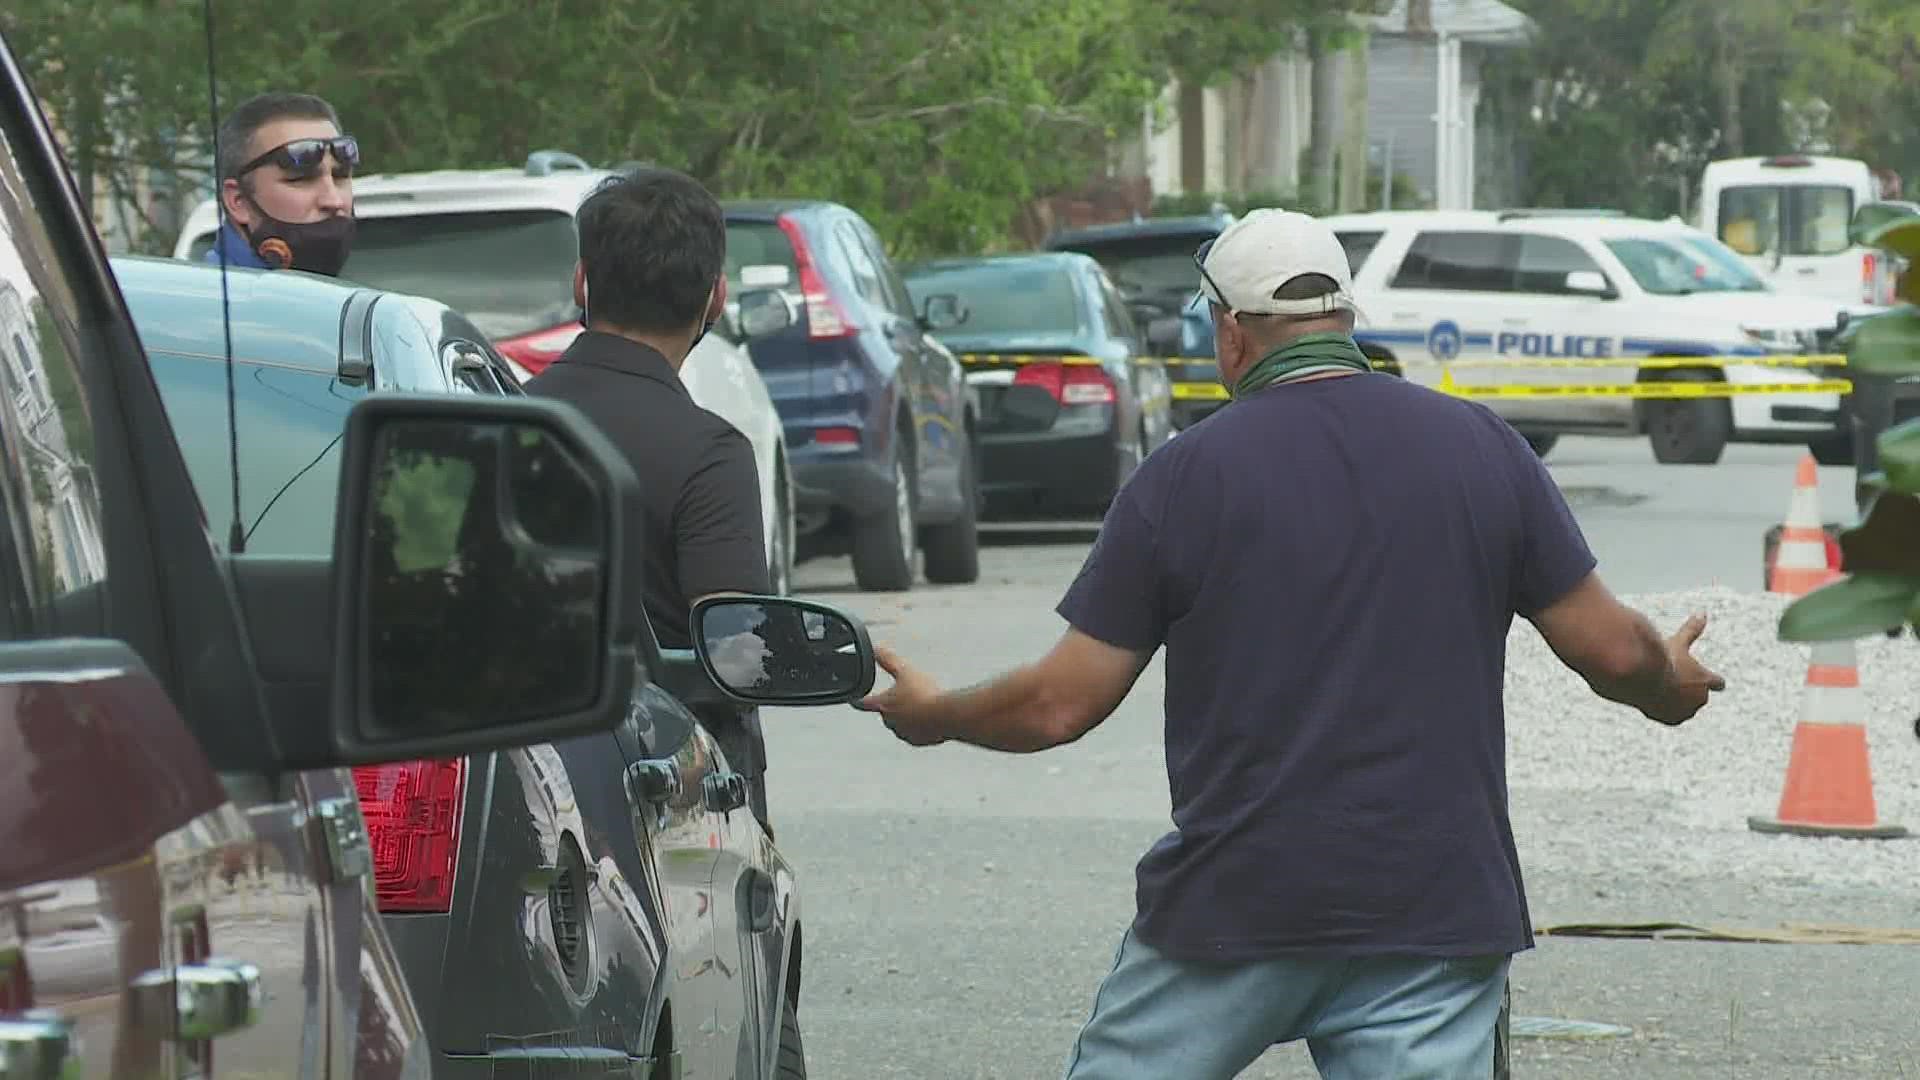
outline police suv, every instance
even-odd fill
[[[1725,393],[1737,388],[1821,383],[1840,374],[1803,367],[1738,364],[1740,357],[1828,354],[1848,315],[1837,300],[1779,293],[1714,237],[1674,220],[1660,222],[1607,211],[1387,211],[1327,217],[1348,253],[1362,317],[1355,338],[1399,362],[1406,377],[1433,386],[1445,379],[1503,415],[1544,455],[1562,433],[1647,435],[1661,463],[1712,464],[1730,442],[1806,443],[1825,461],[1851,453],[1835,391]],[[1630,384],[1656,381],[1723,384],[1677,400],[1636,398]],[[1702,366],[1613,366],[1565,363],[1652,358],[1703,358]]]

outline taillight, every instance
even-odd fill
[[[798,279],[807,311],[808,338],[818,340],[851,337],[858,333],[858,328],[832,293],[814,261],[803,232],[797,222],[785,216],[777,218],[778,226],[787,237],[793,249]]]
[[[1116,390],[1111,377],[1101,366],[1080,365],[1049,361],[1027,365],[1019,369],[1014,378],[1014,385],[1038,386],[1043,389],[1057,402],[1064,405],[1113,404],[1116,400]]]
[[[450,910],[456,868],[466,766],[464,758],[354,767],[355,785],[374,856],[375,893],[381,912],[444,913]]]
[[[536,375],[561,356],[585,327],[577,322],[495,342],[498,351],[524,368],[532,375]]]
[[[1863,302],[1870,304],[1878,303],[1879,291],[1877,277],[1877,262],[1876,255],[1870,251],[1862,255],[1862,272]]]
[[[859,434],[856,429],[844,427],[817,429],[814,433],[814,443],[830,445],[857,445],[859,441]]]

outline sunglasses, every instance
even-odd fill
[[[1208,239],[1199,245],[1193,257],[1195,265],[1206,287],[1202,292],[1203,297],[1209,289],[1212,294],[1209,299],[1226,309],[1229,315],[1238,318],[1242,316],[1225,297],[1224,292],[1208,273],[1203,263],[1218,237],[1214,237]]]
[[[344,175],[350,176],[360,163],[360,153],[357,140],[348,134],[332,138],[314,138],[295,140],[276,147],[251,160],[239,169],[237,175],[242,176],[269,163],[278,164],[295,179],[306,179],[318,174],[330,153],[335,161],[344,169]]]

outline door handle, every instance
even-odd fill
[[[154,971],[135,980],[136,1018],[144,1029],[160,1031],[162,1037],[181,1042],[195,1042],[214,1039],[251,1026],[257,1021],[263,999],[261,976],[256,965],[212,959],[200,964],[178,966],[173,972]]]
[[[31,1011],[15,1019],[0,1021],[0,1080],[78,1080],[83,1071],[70,1022],[51,1012]]]

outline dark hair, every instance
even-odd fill
[[[220,180],[237,179],[239,171],[255,155],[249,151],[252,138],[265,125],[281,119],[328,120],[338,132],[341,128],[337,113],[327,101],[317,96],[298,93],[270,92],[257,95],[235,108],[221,125],[218,134],[219,147],[217,164]]]
[[[726,234],[724,214],[718,201],[696,180],[671,168],[642,166],[610,177],[598,185],[583,202],[577,216],[580,256],[585,271],[589,317],[628,330],[646,333],[676,332],[702,320],[712,287],[724,269]]]

